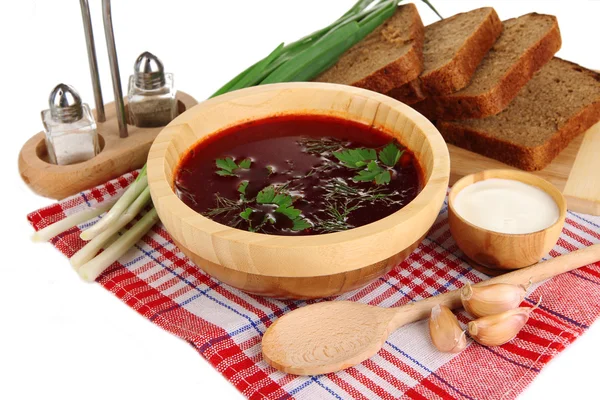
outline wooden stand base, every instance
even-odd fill
[[[120,139],[119,135],[115,108],[113,102],[105,105],[106,113],[106,121],[98,124],[98,130],[101,152],[93,158],[84,162],[66,166],[51,164],[48,159],[44,132],[40,132],[27,141],[21,150],[18,161],[20,174],[25,183],[36,193],[42,196],[57,199],[61,199],[98,185],[132,170],[140,168],[146,163],[149,150],[152,143],[158,134],[164,128],[139,128],[128,124],[129,137]],[[198,103],[196,100],[184,92],[177,92],[180,114]]]

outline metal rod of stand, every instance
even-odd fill
[[[120,138],[126,138],[128,135],[124,103],[123,98],[119,70],[113,29],[111,9],[111,0],[102,0],[103,12],[103,17],[104,27],[108,51],[113,87]]]
[[[106,121],[104,106],[98,68],[94,37],[89,7],[88,0],[80,0],[81,10],[87,49],[89,65],[93,88],[97,121],[102,122]]]

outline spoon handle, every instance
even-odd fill
[[[500,283],[519,284],[536,283],[555,276],[595,262],[600,260],[600,244],[595,244],[588,247],[527,267],[510,272],[478,283],[473,286],[482,286]],[[432,308],[437,304],[444,305],[452,309],[461,308],[460,293],[460,289],[431,297],[396,308],[391,327],[394,330],[408,323],[414,322],[429,317]]]

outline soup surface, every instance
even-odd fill
[[[182,159],[176,171],[174,185],[177,196],[194,210],[215,221],[225,225],[254,232],[279,235],[310,235],[337,232],[368,224],[394,213],[413,200],[422,188],[421,170],[414,155],[388,134],[376,128],[335,117],[311,115],[284,115],[247,122],[210,135],[193,146]]]

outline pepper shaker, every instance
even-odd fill
[[[44,127],[46,145],[50,162],[60,165],[67,165],[85,161],[91,159],[100,152],[96,123],[88,104],[82,103],[81,97],[73,87],[61,83],[54,88],[49,97],[49,109],[42,111],[41,115]]]
[[[137,59],[134,66],[134,74],[130,76],[128,91],[129,113],[130,119],[133,124],[138,127],[156,127],[165,126],[177,116],[178,110],[176,96],[176,91],[173,84],[173,74],[164,72],[164,68],[162,63],[156,56],[149,52],[144,52]]]

